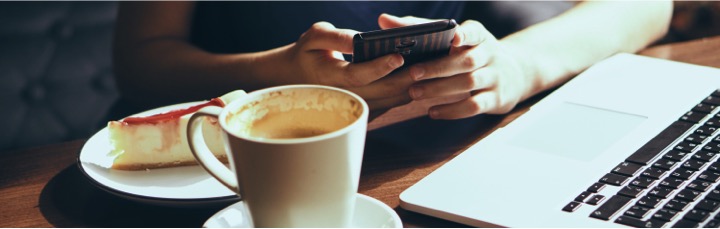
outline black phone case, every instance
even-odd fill
[[[398,53],[404,56],[405,66],[409,66],[415,63],[429,60],[449,53],[451,43],[457,23],[452,19],[396,28],[359,33],[354,36],[353,41],[354,48],[352,62],[357,63],[367,61],[382,56],[393,53]]]

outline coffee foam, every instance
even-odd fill
[[[300,138],[316,136],[341,129],[351,124],[359,118],[363,111],[362,105],[352,97],[336,91],[321,89],[306,89],[298,88],[280,91],[270,92],[230,113],[226,117],[226,121],[229,131],[240,136],[247,136],[255,138],[270,138],[274,139],[285,138]]]

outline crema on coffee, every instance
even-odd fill
[[[325,134],[342,129],[356,121],[362,113],[362,106],[353,98],[341,93],[333,91],[312,89],[298,89],[270,93],[240,108],[226,119],[230,129],[236,130],[236,134],[254,138],[277,139],[306,138]]]

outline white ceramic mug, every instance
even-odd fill
[[[255,227],[348,227],[353,213],[358,185],[368,118],[368,106],[360,97],[348,91],[331,87],[312,85],[292,85],[269,88],[253,92],[235,100],[223,108],[217,107],[206,107],[195,113],[190,119],[187,131],[190,147],[198,162],[219,181],[239,195],[249,211]],[[223,130],[224,140],[230,164],[230,170],[213,156],[204,141],[200,125],[202,116],[216,116]]]

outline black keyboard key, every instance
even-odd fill
[[[718,106],[716,105],[707,104],[703,103],[698,103],[692,110],[692,111],[702,113],[710,113]]]
[[[718,202],[713,200],[705,199],[704,199],[697,203],[697,204],[695,207],[696,209],[703,210],[711,212],[713,212],[719,209],[720,207],[720,202]]]
[[[719,128],[711,126],[707,126],[703,125],[696,129],[694,133],[700,134],[703,135],[711,135]]]
[[[582,192],[573,200],[579,202],[584,202],[591,194],[590,192],[584,191]]]
[[[703,125],[708,126],[716,127],[720,127],[720,118],[719,120],[717,116],[713,117],[712,117],[706,121]]]
[[[625,197],[635,198],[639,196],[643,192],[644,188],[639,187],[631,185],[629,185],[624,187],[617,193],[620,195],[627,196]]]
[[[707,162],[697,160],[695,159],[689,159],[682,164],[682,167],[685,168],[696,171],[700,170],[706,163]]]
[[[637,205],[638,205],[649,208],[655,208],[659,205],[662,200],[662,199],[656,197],[648,196],[644,196],[637,201]]]
[[[697,171],[686,168],[679,168],[671,172],[671,177],[678,178],[678,179],[687,180],[695,174],[696,172]]]
[[[692,156],[693,159],[706,162],[713,161],[716,159],[718,154],[713,152],[703,151],[699,151]]]
[[[707,114],[706,113],[690,111],[686,113],[679,119],[681,120],[689,123],[696,124],[700,122]]]
[[[629,179],[629,177],[621,175],[614,174],[612,173],[608,173],[599,180],[599,182],[615,186],[621,186],[625,184]]]
[[[587,190],[589,192],[593,193],[597,193],[603,189],[606,185],[601,183],[594,183],[594,184],[590,186]]]
[[[712,105],[720,105],[720,97],[712,96],[713,95],[706,97],[701,103]]]
[[[699,223],[695,221],[685,220],[686,219],[681,219],[672,226],[672,228],[695,228],[699,227]]]
[[[653,219],[647,220],[649,221],[644,221],[640,219],[632,217],[625,216],[621,216],[616,219],[615,223],[617,223],[633,227],[640,228],[658,228],[662,227],[667,223],[662,221]]]
[[[686,137],[684,141],[686,142],[690,142],[698,144],[700,144],[710,135],[706,135],[695,133],[693,133]]]
[[[701,193],[701,192],[695,190],[689,189],[683,189],[676,194],[676,198],[686,200],[691,202],[696,200]]]
[[[686,122],[682,121],[676,121],[669,126],[648,142],[626,159],[626,161],[646,165],[660,153],[664,149],[669,145],[693,126],[693,123]]]
[[[647,228],[660,228],[664,226],[667,222],[664,222],[660,220],[652,219],[648,219],[650,220],[645,221],[645,223],[644,227]]]
[[[633,163],[629,162],[622,162],[612,170],[612,173],[631,177],[636,175],[639,172],[643,165]]]
[[[707,168],[708,171],[712,171],[720,173],[720,161],[716,162],[710,163],[709,164]]]
[[[699,179],[715,183],[720,182],[720,173],[709,170],[703,172],[699,175],[698,175],[697,179]]]
[[[702,210],[697,209],[693,209],[693,210],[688,211],[683,218],[684,219],[698,222],[702,222],[706,220],[710,215],[710,212]]]
[[[686,181],[687,180],[672,177],[668,177],[659,182],[661,187],[662,186],[674,189],[676,189],[683,185]]]
[[[665,208],[671,209],[679,211],[683,211],[689,204],[689,202],[685,200],[679,199],[676,198],[669,201],[668,201],[664,207]]]
[[[717,153],[720,153],[720,142],[714,141],[712,141],[703,146],[701,149],[705,151]]]
[[[676,167],[678,163],[678,162],[663,158],[658,160],[654,163],[653,163],[652,167],[658,168],[666,170],[670,170]]]
[[[679,212],[675,210],[662,208],[653,214],[652,218],[655,219],[667,222],[674,220],[676,216],[677,216]]]
[[[720,201],[720,190],[716,189],[713,189],[715,190],[712,190],[707,194],[706,199],[714,200],[716,201]]]
[[[573,212],[577,210],[582,204],[578,202],[572,201],[564,207],[563,208],[562,210],[568,212]]]
[[[720,89],[716,89],[716,90],[712,92],[710,96],[719,97],[720,97]]]
[[[597,195],[594,195],[589,199],[585,202],[588,204],[593,205],[597,205],[601,203],[605,198],[605,196],[596,194]]]
[[[621,209],[625,207],[632,199],[627,197],[618,195],[615,195],[610,198],[603,204],[590,214],[590,217],[605,220],[607,221]]]
[[[637,205],[630,207],[624,214],[624,215],[634,217],[640,219],[644,218],[644,217],[649,214],[651,209],[649,208]]]
[[[646,169],[641,173],[642,176],[649,177],[654,179],[658,179],[666,174],[667,174],[667,170],[660,169],[658,168],[650,167]]]
[[[651,196],[664,199],[670,197],[674,190],[674,189],[659,186],[654,188],[648,192],[648,195]]]
[[[675,150],[686,152],[694,152],[699,146],[699,144],[686,141],[682,141],[673,148]]]
[[[687,188],[702,192],[704,192],[711,188],[711,187],[713,184],[709,182],[701,180],[692,180],[687,186]]]
[[[643,188],[647,188],[652,185],[656,182],[656,179],[647,177],[641,177],[643,176],[635,178],[632,182],[631,180],[630,184],[632,185]]]
[[[718,220],[710,220],[707,224],[702,227],[707,228],[719,228],[720,226],[720,221]]]
[[[691,153],[675,150],[669,150],[663,157],[663,158],[674,161],[682,161],[689,157]]]

